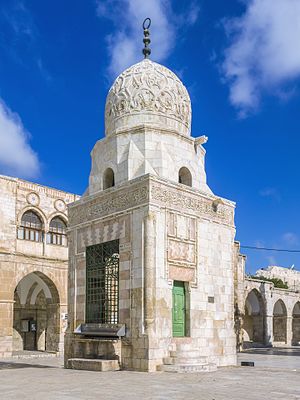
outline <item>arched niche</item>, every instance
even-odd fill
[[[274,305],[273,312],[273,341],[275,342],[279,342],[286,343],[287,341],[287,309],[284,303],[280,298]]]
[[[250,347],[255,346],[258,344],[264,344],[264,311],[263,300],[261,295],[255,288],[248,293],[245,303],[245,309],[243,323],[243,335],[244,347]]]
[[[300,344],[300,301],[298,301],[293,308],[292,317],[293,318],[292,323],[292,345],[299,346]]]
[[[181,167],[178,173],[178,182],[181,184],[192,187],[192,177],[191,173],[188,168],[184,167]]]
[[[111,168],[107,168],[104,172],[103,177],[103,188],[104,190],[112,187],[115,186],[115,179],[114,172]]]

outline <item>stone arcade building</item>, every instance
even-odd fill
[[[0,175],[0,326],[0,357],[11,355],[13,351],[24,350],[36,350],[56,352],[63,350],[63,335],[66,325],[67,300],[66,296],[68,259],[68,251],[66,234],[67,214],[67,204],[79,198],[75,195],[22,180]]]
[[[238,350],[250,347],[265,347],[263,346],[281,347],[300,346],[300,272],[285,268],[274,266],[256,271],[256,276],[250,278],[245,275],[245,257],[239,254],[239,244],[236,242],[235,273],[235,326],[237,337],[237,346]],[[286,289],[275,287],[274,283],[262,280],[261,277],[268,278],[280,278],[289,286]]]
[[[191,104],[187,90],[175,74],[163,66],[146,59],[122,73],[115,81],[107,96],[105,115],[105,138],[97,142],[92,152],[92,166],[88,188],[84,196],[69,207],[70,255],[69,272],[68,327],[65,339],[65,358],[67,367],[91,368],[93,358],[118,359],[121,367],[138,371],[173,370],[205,370],[236,363],[236,342],[234,328],[234,215],[235,203],[215,196],[207,185],[204,162],[206,137],[192,138],[191,133]],[[116,325],[126,327],[126,334],[121,339],[99,337]],[[96,365],[106,365],[103,360]]]

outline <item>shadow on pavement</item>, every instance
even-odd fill
[[[0,362],[0,370],[11,369],[30,368],[56,368],[58,367],[46,365],[25,363],[17,362]]]
[[[300,348],[254,348],[252,349],[248,349],[241,352],[240,354],[255,354],[270,355],[289,356],[300,356]]]

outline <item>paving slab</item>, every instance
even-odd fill
[[[69,370],[63,369],[63,359],[55,358],[8,359],[0,359],[0,387],[1,399],[28,400],[42,399],[47,400],[66,400],[72,399],[85,400],[94,399],[117,400],[207,400],[300,400],[300,356],[291,354],[284,355],[268,354],[257,354],[253,352],[239,354],[239,363],[246,359],[255,363],[255,367],[233,367],[221,368],[211,373],[181,374],[159,373],[148,373],[124,371],[108,372],[96,372]]]

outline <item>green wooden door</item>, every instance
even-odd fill
[[[185,297],[184,282],[174,281],[173,290],[173,311],[172,315],[173,323],[173,336],[176,337],[181,337],[185,336]]]

